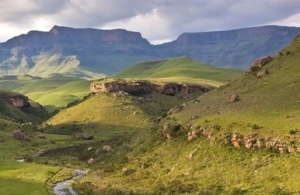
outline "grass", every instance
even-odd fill
[[[194,121],[192,123],[206,125],[203,121],[210,121],[209,124],[218,123],[226,130],[238,131],[248,133],[252,132],[249,128],[245,128],[247,124],[256,124],[262,127],[258,132],[271,136],[279,136],[284,137],[286,133],[291,129],[298,128],[300,124],[299,121],[299,110],[297,109],[299,102],[298,98],[300,94],[299,90],[296,90],[300,87],[299,78],[299,71],[298,60],[300,55],[298,42],[294,41],[290,46],[281,51],[282,55],[278,54],[272,61],[262,68],[269,71],[268,75],[260,79],[256,77],[255,72],[251,72],[247,75],[242,76],[234,81],[211,92],[205,96],[199,97],[197,103],[191,103],[181,112],[172,116],[181,121],[188,121],[191,116],[197,115],[199,118],[198,122]],[[234,94],[238,94],[241,100],[233,103],[228,103],[229,97]],[[289,50],[288,55],[285,53]]]
[[[57,172],[60,168],[51,166],[39,165],[33,163],[19,164],[5,164],[1,163],[0,166],[1,171],[0,172],[0,193],[3,194],[15,195],[22,194],[34,194],[38,195],[43,194],[49,194],[50,188],[45,182],[47,178],[50,178],[53,173]]]
[[[72,184],[80,194],[241,194],[299,194],[300,177],[297,171],[299,165],[299,153],[280,154],[268,149],[250,150],[243,147],[235,148],[229,143],[225,142],[224,137],[227,133],[256,134],[260,137],[275,137],[281,140],[285,144],[292,144],[299,145],[300,113],[298,109],[299,101],[299,70],[298,61],[300,53],[299,38],[288,47],[284,49],[269,63],[261,69],[268,70],[269,74],[262,78],[258,79],[253,71],[204,95],[192,94],[187,100],[153,93],[143,96],[131,96],[118,93],[113,94],[105,93],[88,96],[81,102],[61,110],[33,132],[26,130],[34,136],[42,132],[47,136],[46,140],[34,139],[29,143],[12,140],[11,131],[15,128],[9,124],[2,126],[0,133],[6,141],[0,144],[2,168],[0,175],[4,185],[3,189],[7,189],[8,182],[15,182],[25,189],[28,185],[28,193],[46,192],[50,183],[70,176],[70,171],[60,167],[74,167],[89,168],[89,174]],[[35,163],[17,164],[13,161],[17,158],[21,158],[29,154],[34,154],[41,149],[57,149],[54,153],[36,159]],[[203,136],[191,141],[187,141],[187,135],[194,127],[205,127],[212,134],[210,139]],[[179,129],[170,139],[162,138],[161,133],[165,123],[180,124],[185,128]],[[93,135],[94,140],[74,140],[70,135],[75,133]],[[41,166],[41,171],[36,179],[32,179],[31,171]],[[168,110],[175,106],[182,108],[178,113],[166,114]],[[236,102],[229,102],[229,97],[234,94],[238,94],[241,99]],[[110,151],[103,150],[103,145],[112,147]],[[88,165],[87,160],[94,158],[94,163]],[[9,188],[13,194],[19,191]],[[168,78],[168,74],[164,72],[164,78]],[[152,101],[144,101],[147,96]]]
[[[208,65],[197,62],[187,57],[178,57],[165,60],[153,61],[139,63],[135,64],[112,76],[112,77],[117,78],[135,78],[140,79],[159,80],[168,81],[189,83],[208,84],[214,86],[219,86],[241,75],[242,71],[239,70],[218,68]]]
[[[16,92],[22,93],[27,96],[31,99],[39,103],[45,107],[50,112],[58,109],[59,108],[64,107],[69,103],[80,99],[89,94],[89,90],[90,80],[86,80],[73,77],[63,76],[54,76],[46,78],[42,78],[32,77],[28,75],[22,75],[24,76],[8,77],[4,77],[0,82],[0,89],[10,90],[12,89]]]

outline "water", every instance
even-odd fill
[[[65,180],[54,185],[53,190],[54,194],[57,195],[78,195],[78,194],[70,185],[70,183],[77,179],[78,179],[84,175],[88,174],[86,173],[88,172],[83,170],[77,169],[75,169],[74,172],[75,172],[75,176],[70,179],[66,180]]]

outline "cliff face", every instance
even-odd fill
[[[19,108],[25,108],[30,106],[29,101],[27,96],[19,95],[1,95],[0,93],[0,99],[7,102],[13,106]]]
[[[187,94],[198,91],[205,92],[203,93],[207,92],[212,89],[211,88],[205,87],[198,85],[192,85],[173,83],[153,84],[147,81],[119,81],[103,82],[99,81],[101,82],[95,82],[91,83],[90,88],[90,93],[95,93],[93,94],[101,93],[105,92],[110,93],[116,92],[123,91],[127,93],[135,95],[140,94],[145,94],[153,92],[156,92],[165,95],[174,96],[178,94]]]
[[[206,63],[222,67],[230,67],[242,69],[244,70],[250,67],[252,62],[259,57],[268,55],[272,56],[283,48],[292,41],[292,39],[300,33],[300,28],[296,27],[268,26],[264,26],[260,27],[249,28],[225,31],[190,33],[182,33],[175,41],[161,45],[162,52],[166,49],[166,54],[171,55],[186,55],[192,58],[200,61]],[[187,49],[192,48],[194,49]]]
[[[98,77],[100,73],[109,75],[117,72],[134,63],[145,61],[162,59],[181,56],[186,56],[205,63],[222,67],[229,67],[243,69],[245,70],[250,67],[253,60],[261,56],[272,55],[288,44],[296,35],[300,33],[300,28],[293,27],[271,26],[266,26],[234,30],[214,32],[184,33],[178,37],[175,41],[159,45],[152,45],[137,32],[133,32],[120,29],[110,30],[103,30],[86,28],[82,29],[55,26],[48,32],[32,31],[13,38],[4,43],[0,43],[0,74],[10,75],[23,74],[29,74],[35,76],[47,76],[54,73],[85,77]]]
[[[29,100],[28,97],[18,93],[4,91],[0,91],[0,118],[1,118],[15,122],[22,123],[27,122],[31,122],[35,124],[41,122],[48,117],[48,114],[46,110],[39,104],[35,102]]]

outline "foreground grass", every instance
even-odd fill
[[[47,179],[51,178],[54,173],[61,169],[58,167],[48,166],[44,165],[40,165],[33,163],[25,163],[20,164],[10,163],[0,163],[0,194],[6,195],[32,194],[36,195],[45,194],[49,194],[49,191],[51,191],[51,187],[46,183]]]
[[[99,162],[93,166],[90,174],[79,181],[75,185],[78,190],[83,190],[84,185],[93,194],[122,194],[126,193],[139,194],[296,194],[300,192],[297,186],[299,186],[300,177],[296,170],[299,165],[298,155],[281,155],[264,150],[262,151],[253,151],[242,148],[236,149],[231,146],[223,144],[219,142],[210,142],[201,138],[192,142],[188,142],[184,136],[181,136],[167,140],[162,139],[153,132],[152,132],[146,141],[141,136],[146,134],[141,134],[135,138],[135,143],[127,152],[123,149],[128,147],[130,143],[124,143],[119,147],[114,149],[113,153],[104,153],[96,158]],[[193,152],[191,160],[186,157]]]

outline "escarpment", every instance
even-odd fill
[[[29,100],[27,96],[16,94],[18,95],[10,94],[0,94],[0,99],[10,104],[15,107],[19,108],[23,108],[31,106],[30,105]]]
[[[151,93],[152,92],[156,92],[160,94],[172,96],[174,96],[178,94],[188,94],[190,93],[199,91],[205,93],[211,90],[213,88],[199,85],[194,85],[174,83],[167,83],[155,84],[148,81],[97,81],[90,84],[90,93],[96,94],[106,92],[111,93],[121,91],[134,95]]]

